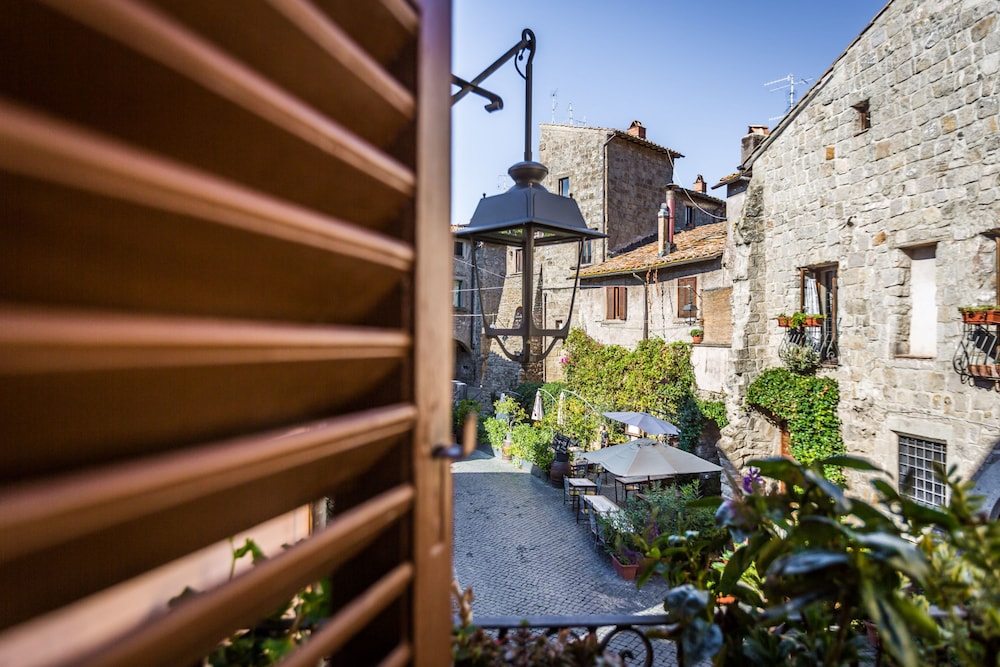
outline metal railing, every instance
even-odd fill
[[[778,355],[783,361],[787,361],[788,357],[797,353],[799,348],[805,347],[814,350],[818,357],[818,363],[826,365],[837,365],[839,361],[839,353],[835,325],[831,320],[825,318],[820,326],[806,326],[797,328],[789,327],[778,349]]]
[[[495,632],[498,638],[504,638],[512,631],[526,630],[533,636],[552,636],[564,629],[569,630],[573,636],[581,639],[589,635],[596,636],[601,651],[609,650],[619,655],[627,665],[650,667],[657,665],[676,664],[676,647],[672,641],[658,639],[651,640],[642,628],[661,627],[669,624],[669,617],[662,614],[652,615],[604,614],[581,616],[560,615],[523,617],[511,616],[476,617],[475,625],[489,632]]]

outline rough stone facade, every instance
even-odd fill
[[[995,516],[1000,490],[988,466],[1000,441],[1000,394],[989,385],[964,383],[951,362],[964,336],[957,306],[999,302],[996,237],[1000,230],[1000,24],[994,0],[897,0],[891,1],[744,164],[753,171],[740,216],[732,228],[734,334],[728,386],[729,425],[720,444],[736,468],[749,457],[779,453],[779,433],[758,415],[742,410],[746,387],[764,368],[780,365],[777,352],[784,333],[773,317],[800,309],[800,268],[827,265],[836,267],[838,363],[819,372],[840,382],[842,432],[849,453],[869,458],[894,476],[899,469],[900,435],[946,443],[948,462],[963,476],[982,480]],[[931,354],[908,354],[913,327],[932,327]],[[930,282],[917,287],[911,273],[916,251],[933,258]],[[931,301],[932,322],[914,322],[915,303]],[[865,493],[867,485],[851,479],[855,493]]]

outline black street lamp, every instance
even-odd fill
[[[549,171],[545,166],[531,159],[530,141],[531,123],[531,67],[536,43],[533,33],[527,29],[522,32],[522,40],[469,83],[453,76],[453,82],[463,88],[453,96],[453,103],[470,91],[490,99],[487,111],[502,108],[502,100],[496,95],[479,87],[480,83],[514,55],[521,61],[527,52],[525,72],[521,74],[526,83],[525,142],[524,160],[512,166],[508,171],[515,183],[506,193],[481,199],[468,226],[454,235],[459,238],[471,239],[474,246],[478,243],[519,249],[523,257],[521,318],[510,327],[498,328],[484,321],[484,335],[496,339],[505,355],[512,360],[522,363],[544,359],[558,340],[566,339],[578,287],[584,240],[602,238],[607,235],[588,228],[575,200],[548,192],[540,183]],[[574,281],[569,311],[563,324],[555,329],[536,324],[534,296],[535,249],[539,247],[577,243]],[[504,345],[507,337],[521,338],[522,345],[520,352],[512,352]],[[530,340],[548,336],[551,340],[545,350],[534,350]],[[482,281],[475,251],[473,251],[473,265],[482,304]]]

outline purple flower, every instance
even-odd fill
[[[760,491],[763,487],[762,477],[758,469],[752,467],[748,469],[748,473],[742,477],[742,488],[743,492],[748,494]]]

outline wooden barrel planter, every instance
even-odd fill
[[[570,471],[569,457],[568,452],[562,452],[556,451],[554,460],[549,472],[549,478],[553,486],[560,488],[563,486],[563,479]]]

